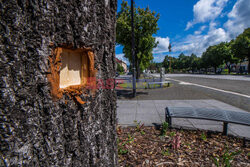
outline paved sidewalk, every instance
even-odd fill
[[[145,126],[152,126],[155,124],[160,124],[165,121],[165,107],[184,107],[207,108],[216,108],[220,109],[231,110],[241,112],[247,112],[240,109],[222,102],[215,100],[205,100],[132,100],[126,101],[122,100],[118,100],[117,104],[118,106],[117,113],[118,123],[122,126],[134,126],[134,120],[137,120],[139,122],[144,123]],[[191,129],[198,129],[218,131],[222,131],[223,126],[223,122],[210,121],[206,120],[190,119],[175,118],[172,123],[174,127],[181,127]],[[250,138],[250,126],[245,126],[233,124],[229,124],[228,129],[228,134],[231,134],[237,136]]]

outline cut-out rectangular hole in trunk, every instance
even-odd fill
[[[79,50],[75,50],[65,49],[63,47],[61,54],[61,61],[60,78],[60,82],[59,87],[61,88],[65,88],[70,86],[81,85],[85,85],[86,83],[86,81],[89,75],[88,62],[88,58],[86,53],[78,49]]]
[[[53,54],[49,57],[50,65],[50,69],[51,73],[48,74],[48,79],[51,85],[51,93],[54,99],[60,99],[64,92],[72,92],[76,93],[81,94],[83,89],[88,89],[88,85],[94,87],[96,83],[94,79],[96,75],[96,71],[94,67],[94,54],[90,48],[83,48],[73,49],[66,47],[67,48],[62,47],[58,47],[53,50]],[[89,79],[93,77],[93,81]],[[94,94],[94,88],[93,91]]]

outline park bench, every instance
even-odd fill
[[[150,85],[159,84],[160,85],[164,84],[168,84],[168,88],[171,82],[169,81],[163,81],[161,82],[148,82],[147,85],[149,89],[150,87]]]
[[[172,118],[181,118],[200,119],[224,122],[223,123],[223,135],[227,135],[228,133],[228,123],[238,124],[243,125],[250,126],[250,113],[244,112],[239,112],[226,110],[202,108],[181,107],[180,107],[167,107],[166,110],[166,123],[167,121],[170,127],[172,126]]]

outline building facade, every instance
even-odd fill
[[[123,61],[116,58],[116,63],[120,64],[123,68],[125,73],[128,72],[128,68],[126,63]]]

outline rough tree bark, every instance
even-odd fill
[[[49,71],[50,65],[48,61],[53,49],[63,44],[70,45],[74,48],[90,47],[93,51],[95,55],[95,67],[97,70],[97,78],[106,79],[115,77],[115,22],[116,8],[117,4],[116,0],[81,0],[77,1],[35,0],[6,0],[0,2],[0,7],[1,11],[0,18],[0,83],[1,87],[0,114],[0,135],[1,156],[6,166],[61,166],[117,166],[116,139],[116,95],[114,89],[101,89],[97,90],[94,97],[89,91],[79,97],[87,103],[83,104],[76,103],[72,97],[64,94],[62,98],[56,101],[52,101],[50,84],[47,78]]]

